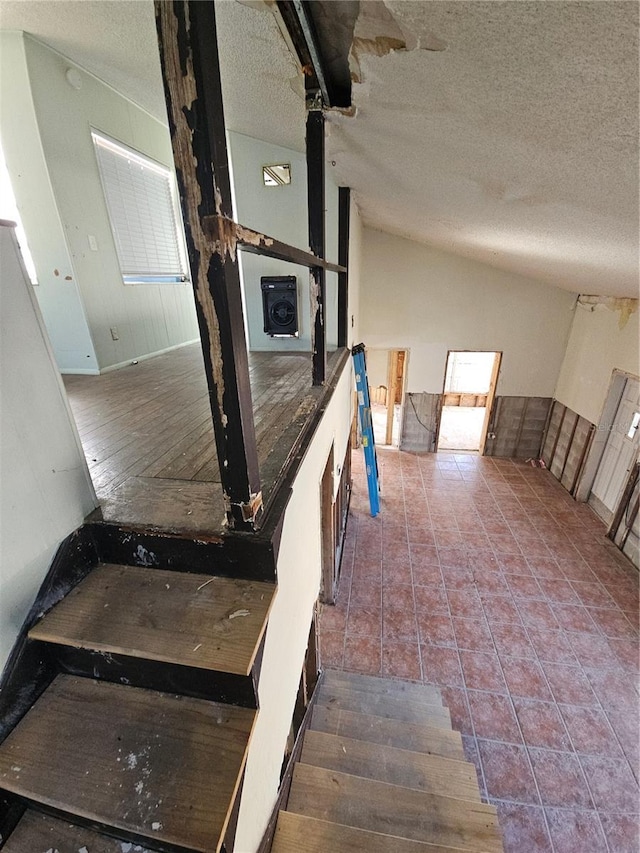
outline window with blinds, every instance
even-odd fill
[[[117,253],[124,284],[182,283],[188,281],[188,268],[178,207],[174,176],[168,168],[96,132],[92,132],[92,136]]]

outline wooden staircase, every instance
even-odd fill
[[[329,849],[345,853],[452,853],[463,850],[479,853],[502,853],[503,849],[495,808],[481,802],[475,768],[465,760],[460,733],[452,731],[449,713],[437,688],[327,670],[318,692],[309,727],[305,733],[300,760],[295,766],[286,810],[279,812],[272,853],[326,853]]]
[[[252,677],[276,587],[271,583],[153,567],[100,563],[29,631],[27,643],[40,656],[56,663],[54,675],[48,686],[0,745],[0,793],[5,792],[24,812],[2,849],[7,853],[69,852],[118,853],[125,851],[168,851],[172,853],[210,853],[221,850],[242,778],[249,742],[257,714],[257,695]]]

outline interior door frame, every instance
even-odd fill
[[[401,348],[397,348],[388,350],[387,379],[387,413],[385,439],[385,445],[393,446],[393,421],[395,413],[395,399],[397,395],[398,388],[397,377],[398,354],[403,353],[402,375],[400,384],[401,394],[401,402],[404,398],[407,370],[408,350]],[[402,424],[400,423],[399,436],[402,432]]]
[[[601,415],[597,425],[596,430],[575,495],[576,501],[587,502],[591,494],[605,450],[608,438],[608,431],[607,427],[614,423],[625,390],[627,379],[640,380],[639,376],[617,369],[613,369]]]
[[[477,353],[493,353],[494,357],[489,390],[487,394],[484,418],[478,451],[479,455],[484,455],[485,448],[487,439],[488,429],[490,423],[502,361],[503,351],[468,349],[449,349],[446,356],[443,383],[443,389],[440,403],[438,407],[435,440],[435,450],[437,453],[440,433],[441,421],[444,405],[444,396],[446,393],[446,381],[449,359],[452,353],[460,353],[464,352]]]

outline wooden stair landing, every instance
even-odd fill
[[[130,841],[171,844],[184,849],[206,853],[220,849],[244,763],[256,714],[255,710],[60,674],[0,747],[0,787],[46,807],[102,825]]]
[[[205,575],[138,567],[103,564],[95,569],[39,622],[28,634],[31,639],[62,645],[159,661],[241,675],[249,675],[265,627],[276,589],[273,584]]]
[[[338,850],[342,853],[454,853],[462,850],[477,853],[502,853],[503,849],[495,808],[481,802],[475,767],[464,759],[460,735],[451,730],[450,718],[437,688],[327,670],[320,686],[310,725],[304,736],[300,760],[295,766],[286,811],[280,811],[271,853],[324,853],[328,850]]]

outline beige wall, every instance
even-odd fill
[[[0,502],[0,670],[4,664],[60,542],[80,525],[96,504],[88,472],[44,325],[33,292],[33,288],[24,270],[12,228],[0,225],[0,252],[2,289],[0,295],[0,382],[2,397],[0,432],[0,471],[2,486]]]
[[[632,314],[624,326],[620,329],[620,312],[603,305],[577,305],[567,348],[554,396],[565,405],[593,423],[598,424],[606,397],[613,370],[617,369],[636,375],[640,374],[639,340],[640,336],[638,311]]]
[[[315,602],[319,594],[321,571],[321,549],[320,484],[332,443],[336,465],[340,465],[345,454],[351,421],[352,369],[348,362],[293,485],[293,493],[286,509],[282,539],[277,565],[278,591],[268,624],[259,687],[260,709],[248,756],[235,847],[236,853],[251,853],[258,848],[277,795],[284,752],[289,731]],[[339,475],[337,469],[334,473],[334,485],[337,490]]]
[[[493,350],[504,352],[497,394],[510,395],[551,396],[554,392],[568,337],[575,295],[530,279],[512,274],[408,240],[364,228],[360,323],[360,334],[368,348],[409,349],[407,391],[437,393],[442,391],[448,349]]]

